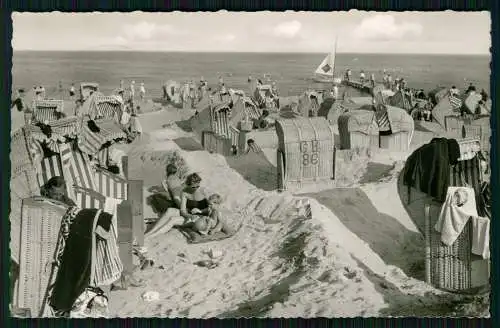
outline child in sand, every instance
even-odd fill
[[[217,194],[213,194],[208,197],[209,212],[208,216],[200,216],[194,221],[193,225],[193,229],[199,233],[203,235],[210,235],[214,233],[220,232],[223,228],[224,224],[221,216],[220,207],[222,200],[221,196]],[[199,213],[201,211],[195,211],[198,209],[193,209],[192,213],[195,214]]]

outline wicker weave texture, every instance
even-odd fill
[[[61,222],[62,218],[68,207],[40,198],[30,198],[23,201],[22,210],[20,248],[20,269],[18,291],[18,307],[30,309],[33,316],[38,316],[42,307],[44,298],[48,287],[50,277],[50,273],[56,250]]]

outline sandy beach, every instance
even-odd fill
[[[197,149],[195,135],[180,128],[175,122],[185,120],[191,114],[173,109],[164,109],[140,115],[145,134],[131,145],[123,146],[130,158],[130,178],[144,179],[145,197],[144,218],[156,217],[146,201],[150,188],[158,184],[163,175],[165,164],[174,152],[185,161],[187,171],[200,173],[203,188],[222,195],[226,207],[236,213],[231,222],[234,226],[242,225],[237,234],[229,239],[201,244],[189,244],[178,230],[146,234],[145,246],[155,266],[135,273],[137,277],[145,280],[146,286],[111,292],[110,317],[184,317],[197,318],[220,317],[298,317],[397,316],[428,316],[453,315],[456,306],[464,297],[439,291],[424,283],[424,240],[398,198],[396,180],[407,154],[382,151],[371,154],[362,165],[356,166],[358,181],[350,181],[348,186],[325,190],[320,186],[294,194],[271,191],[275,180],[268,181],[276,169],[262,154],[253,154],[253,158],[228,158]],[[198,267],[195,263],[209,259],[209,251],[222,252],[215,268]],[[151,302],[142,300],[142,295],[149,291],[159,292],[159,300]],[[417,142],[425,143],[429,135],[415,138]],[[261,162],[261,170],[253,170],[255,162]],[[260,188],[246,180],[253,180]],[[253,172],[253,177],[244,176]]]

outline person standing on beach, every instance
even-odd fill
[[[393,82],[391,74],[388,74],[387,77],[387,89],[391,89],[392,91],[393,83]]]
[[[332,91],[333,95],[332,96],[334,100],[337,100],[339,96],[339,89],[337,84],[335,83],[333,86]]]
[[[15,106],[18,111],[19,112],[23,112],[25,109],[24,98],[24,94],[25,90],[22,88],[20,89],[18,89],[17,92],[16,99],[12,102],[11,107],[11,108]]]
[[[364,83],[365,79],[365,75],[364,70],[361,70],[360,75],[360,82],[363,83]]]
[[[371,73],[370,76],[370,80],[372,88],[375,87],[375,77],[374,73]]]
[[[71,99],[75,96],[76,92],[75,88],[74,83],[72,83],[70,88],[69,90],[69,94]]]
[[[142,102],[143,102],[145,98],[145,94],[146,92],[144,82],[141,82],[140,88],[139,92],[140,90],[140,97]]]
[[[135,105],[134,107],[135,101],[135,81],[132,81],[130,85],[130,95],[131,109],[131,113],[132,115],[135,111]]]

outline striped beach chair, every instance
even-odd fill
[[[95,110],[94,116],[95,118],[114,119],[118,120],[121,115],[123,104],[117,97],[113,96],[107,96],[99,95],[94,98],[94,105],[93,109]]]
[[[116,122],[115,120],[111,119],[102,119],[94,121],[101,131],[97,132],[93,132],[88,126],[86,122],[83,123],[78,137],[78,146],[81,151],[87,154],[92,155],[96,155],[104,144],[108,142],[112,142],[116,140],[122,139],[126,139],[127,135]]]
[[[32,104],[33,118],[35,121],[44,123],[45,122],[49,122],[56,121],[62,118],[62,114],[64,109],[64,100],[37,100],[35,99]]]
[[[93,92],[98,92],[99,90],[99,85],[98,83],[90,82],[84,82],[80,83],[80,92],[81,100],[85,101],[90,95]]]
[[[460,111],[461,108],[463,104],[462,100],[458,97],[454,95],[450,94],[449,95],[449,100],[451,104],[453,112],[454,111]]]

